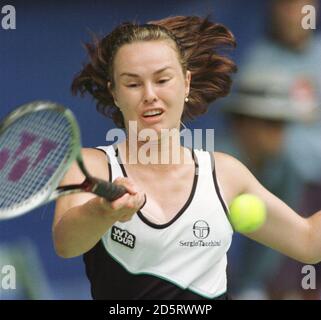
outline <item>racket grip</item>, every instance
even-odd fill
[[[103,181],[105,180],[95,179],[95,186],[94,190],[93,190],[96,195],[106,198],[110,202],[115,200],[127,193],[127,189],[123,186],[114,184],[114,183]]]

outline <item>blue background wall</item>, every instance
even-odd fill
[[[89,98],[84,99],[70,96],[70,84],[74,74],[78,72],[86,56],[81,43],[90,39],[88,30],[101,33],[108,32],[121,21],[135,19],[141,22],[160,18],[170,15],[206,15],[211,12],[216,21],[226,24],[234,33],[238,41],[238,49],[232,54],[238,62],[249,44],[257,39],[263,30],[262,21],[264,14],[266,1],[250,0],[206,0],[146,1],[142,0],[130,1],[119,0],[115,1],[64,1],[0,1],[0,8],[7,3],[16,7],[16,30],[0,30],[0,118],[4,117],[13,107],[33,100],[47,99],[59,102],[71,108],[80,122],[83,145],[92,146],[104,144],[106,131],[114,125],[94,111],[96,107]],[[38,256],[50,289],[46,297],[59,298],[89,298],[89,288],[85,277],[81,258],[64,260],[57,257],[54,251],[51,238],[51,229],[53,205],[47,205],[27,215],[10,221],[0,222],[0,244],[13,245],[18,241],[32,244]],[[203,117],[192,124],[193,127],[205,128],[221,127],[219,119],[213,120],[214,111],[210,111],[210,116]],[[33,272],[26,267],[26,276],[31,281],[38,282],[32,277]]]

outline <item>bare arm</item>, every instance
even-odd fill
[[[222,153],[215,153],[218,179],[220,182],[226,199],[229,204],[236,195],[243,193],[250,193],[256,195],[264,201],[267,207],[267,218],[265,223],[260,229],[255,232],[246,234],[246,236],[256,241],[274,249],[290,257],[305,263],[316,263],[321,261],[321,211],[308,218],[303,218],[278,198],[262,186],[252,174],[244,165],[234,158]]]
[[[133,184],[127,179],[123,178],[115,181],[125,186],[129,192],[120,198],[110,203],[104,199],[89,193],[81,193],[65,196],[58,199],[56,203],[55,215],[52,228],[54,245],[57,254],[63,257],[72,257],[80,255],[86,252],[92,248],[116,221],[125,221],[129,220],[142,204],[144,197],[141,193],[135,191]],[[91,174],[96,177],[107,180],[109,179],[108,166],[106,157],[101,151],[93,149],[83,149],[82,153],[85,165]],[[81,183],[85,178],[75,163],[67,173],[61,183],[63,185]]]

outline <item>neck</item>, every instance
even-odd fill
[[[147,141],[137,141],[134,143],[128,139],[127,139],[119,145],[119,149],[122,160],[124,164],[129,164],[141,167],[144,166],[144,169],[150,168],[151,169],[164,171],[174,169],[183,164],[189,164],[194,163],[190,151],[182,146],[181,147],[179,132],[178,134],[167,136],[162,135],[159,139]]]

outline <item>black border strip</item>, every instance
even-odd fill
[[[215,161],[214,154],[213,152],[209,152],[211,158],[212,174],[213,179],[215,188],[220,201],[223,208],[228,218],[228,212],[229,212],[226,206],[220,191],[219,186],[217,180],[215,165]]]
[[[105,150],[98,148],[100,147],[97,147],[93,148],[102,152],[106,155],[108,164],[109,178],[109,182],[112,182],[112,172],[110,160],[109,156]]]

